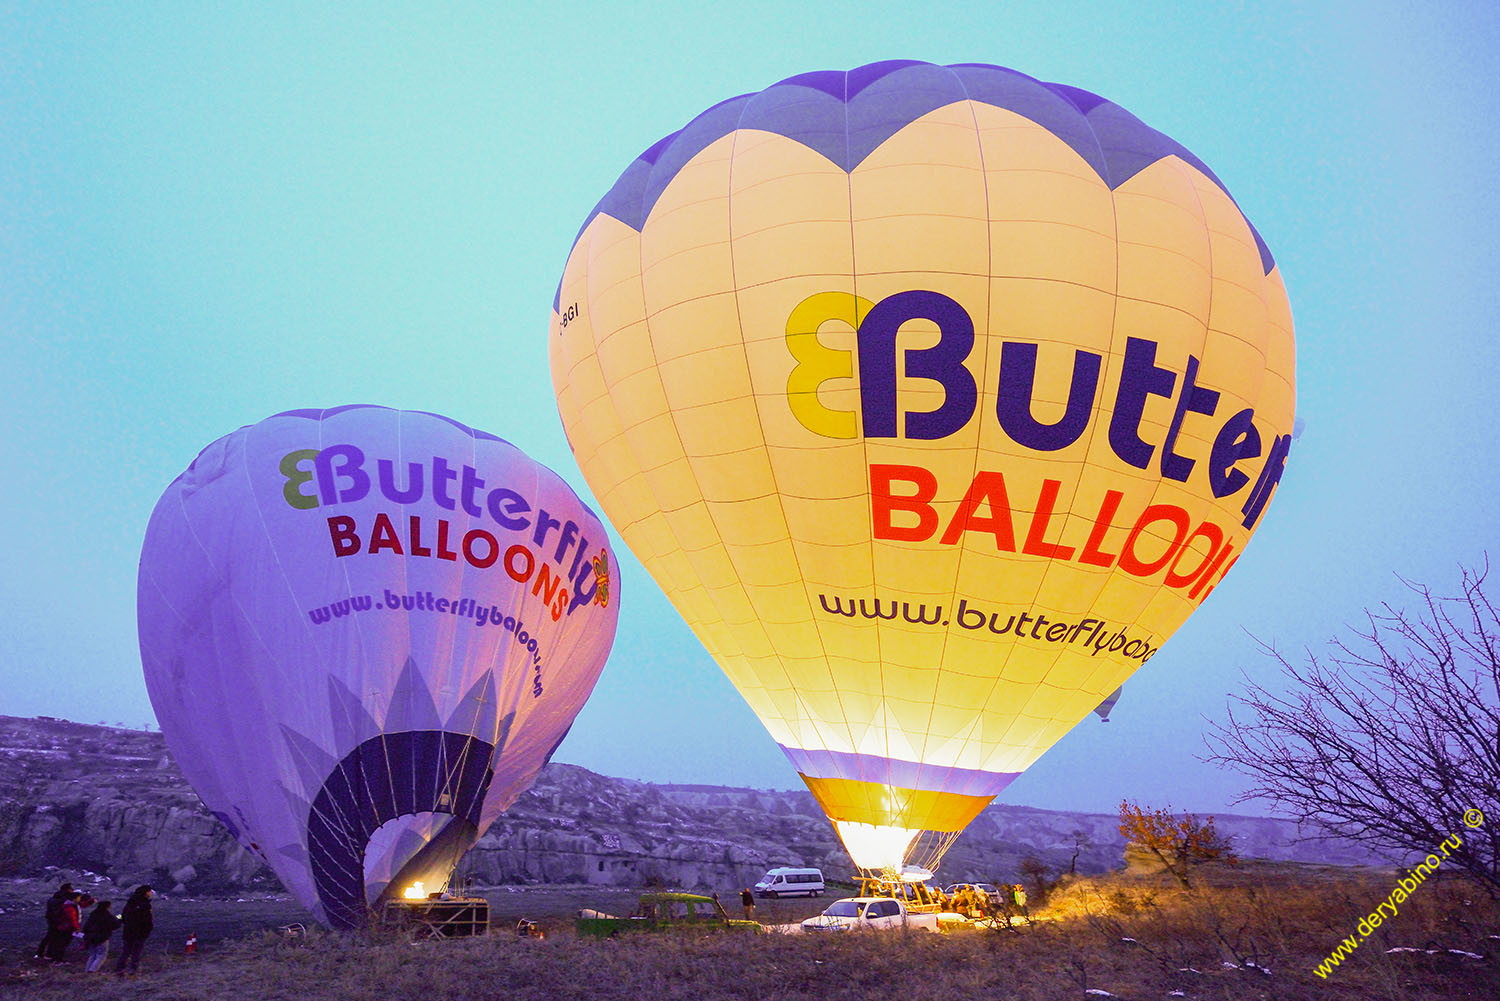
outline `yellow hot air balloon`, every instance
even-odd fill
[[[860,867],[876,871],[935,861],[957,833],[1004,787],[1155,654],[1242,553],[1283,473],[1294,417],[1294,334],[1284,285],[1267,248],[1215,175],[1183,147],[1097,95],[993,66],[885,62],[850,71],[806,74],[717,105],[640,155],[588,217],[567,260],[551,319],[550,356],[560,412],[581,469],[616,527],[794,763]]]

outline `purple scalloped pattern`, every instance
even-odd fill
[[[346,411],[365,409],[377,409],[398,413],[403,412],[387,406],[372,404],[349,404],[327,409],[317,409],[305,408],[285,411],[272,415],[272,418],[281,417],[295,417],[318,421],[326,419]],[[513,444],[491,433],[470,427],[454,419],[441,414],[425,411],[403,411],[407,413],[416,413],[435,418],[451,425],[477,439],[494,441],[515,447]]]
[[[1100,96],[1076,87],[1041,81],[1008,68],[986,64],[939,65],[906,60],[871,63],[849,71],[817,71],[790,77],[760,92],[732,97],[703,112],[680,130],[662,138],[637,157],[583,221],[578,237],[596,216],[604,213],[639,231],[664,189],[690,159],[710,144],[740,127],[771,131],[803,143],[850,172],[887,139],[919,117],[958,100],[969,99],[1013,111],[1046,128],[1076,151],[1113,190],[1155,162],[1174,154],[1198,169],[1234,200],[1221,180],[1187,148]],[[1276,263],[1260,234],[1246,217],[1267,275]],[[559,307],[560,283],[553,308]]]

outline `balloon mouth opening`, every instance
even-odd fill
[[[477,839],[479,831],[476,825],[464,819],[445,815],[433,815],[439,824],[429,829],[421,825],[414,829],[425,835],[423,843],[397,851],[395,871],[384,877],[384,883],[372,884],[367,872],[367,897],[372,908],[378,909],[384,903],[395,900],[425,900],[434,894],[446,891],[459,861]],[[412,819],[412,815],[407,815],[399,820]]]
[[[862,870],[901,872],[908,851],[919,833],[918,829],[834,820],[835,827],[854,864]]]

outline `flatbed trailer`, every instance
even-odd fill
[[[731,918],[716,897],[680,892],[653,892],[640,895],[638,908],[629,916],[616,916],[589,909],[580,911],[575,921],[575,929],[580,936],[613,938],[623,933],[655,932],[697,930],[763,932],[762,926],[753,921]]]
[[[936,898],[925,883],[900,881],[862,875],[859,880],[861,896],[874,897],[890,897],[902,901],[909,913],[939,913],[947,909],[943,902]]]
[[[485,935],[489,933],[490,913],[488,900],[482,897],[446,897],[438,899],[402,899],[386,901],[380,912],[381,925],[406,930],[419,939],[434,939]]]

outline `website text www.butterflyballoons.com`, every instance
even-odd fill
[[[1360,919],[1354,935],[1346,938],[1312,971],[1324,980],[1346,959],[1386,920],[1398,916],[1397,905],[1403,903],[1411,893],[1451,855],[1451,851],[1458,849],[1464,843],[1457,833],[1450,835],[1421,862],[1400,879],[1388,898],[1380,903],[1374,912]],[[1463,816],[1463,824],[1472,829],[1480,827],[1485,819],[1479,809],[1468,809]]]
[[[942,605],[932,605],[930,612],[927,604],[885,599],[847,598],[819,593],[818,598],[823,611],[828,614],[854,618],[901,621],[915,625],[953,628],[954,624],[965,630],[1051,643],[1074,645],[1091,650],[1091,655],[1118,654],[1144,662],[1154,655],[1160,644],[1152,646],[1148,637],[1132,637],[1124,626],[1115,627],[1105,620],[1089,617],[1074,621],[1062,621],[1032,610],[1003,615],[999,612],[989,612],[960,598],[955,614],[950,619]]]
[[[542,673],[543,656],[536,637],[527,630],[523,620],[506,614],[495,605],[478,602],[471,598],[435,597],[432,592],[397,593],[383,588],[383,595],[355,595],[306,611],[313,625],[321,625],[352,614],[375,610],[405,612],[417,611],[453,615],[471,620],[476,627],[497,626],[515,635],[517,641],[531,654],[533,665],[533,697],[539,697],[543,692]]]

